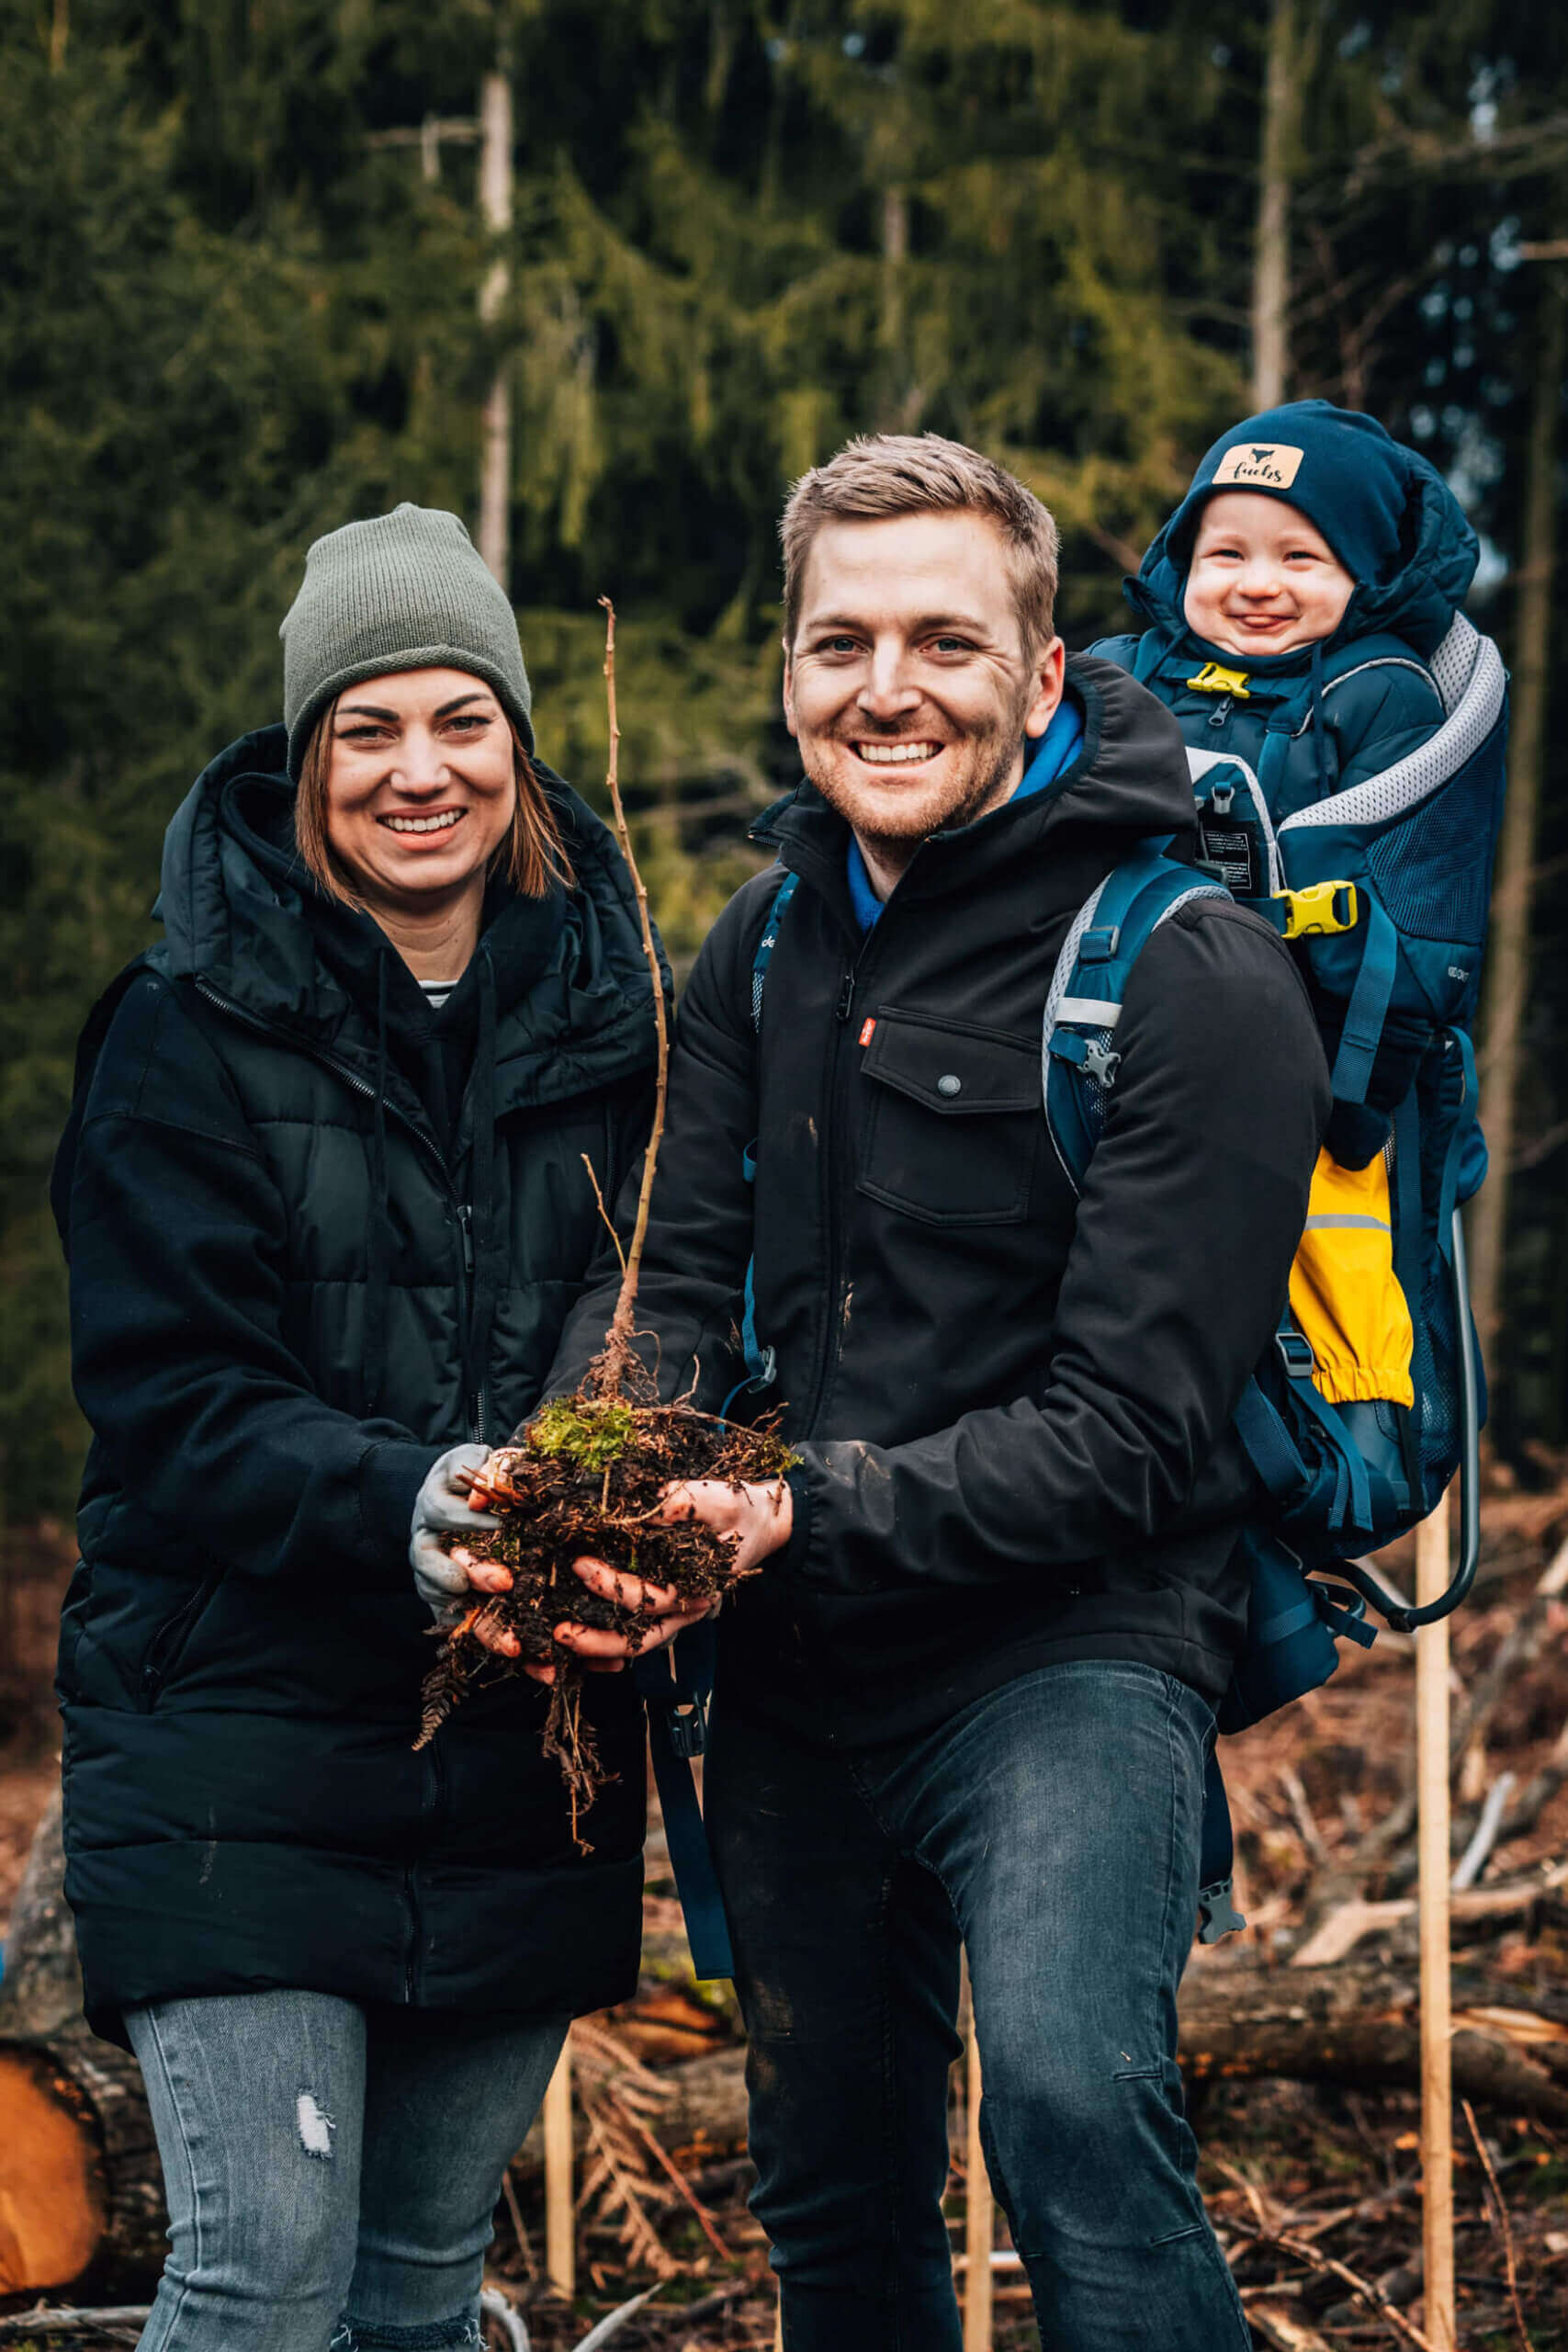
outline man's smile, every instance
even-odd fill
[[[925,740],[890,742],[862,739],[853,742],[851,747],[861,759],[870,764],[887,766],[922,763],[937,756],[946,747],[939,741]]]

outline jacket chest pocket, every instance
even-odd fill
[[[865,1086],[863,1148],[857,1189],[870,1197],[928,1224],[950,1226],[1014,1223],[1026,1218],[1043,1122],[1039,1046],[1001,1033],[907,1013],[878,1013],[861,1065]]]

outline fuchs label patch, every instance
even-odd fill
[[[1251,485],[1280,491],[1292,485],[1305,455],[1300,447],[1275,444],[1266,445],[1247,443],[1237,445],[1226,452],[1213,478],[1213,487],[1231,485]]]

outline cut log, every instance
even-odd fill
[[[1188,2086],[1265,2077],[1413,2089],[1420,2081],[1418,2002],[1415,1973],[1347,1964],[1313,1971],[1212,1977],[1211,1985],[1198,1984],[1181,2002],[1179,2053]],[[1518,2004],[1517,1987],[1488,1978],[1481,1990],[1468,1971],[1455,1983],[1451,2080],[1457,2096],[1559,2125],[1568,2122],[1568,2033],[1560,2020]]]
[[[38,1830],[9,1925],[5,1981],[0,1982],[0,2293],[11,2294],[89,2286],[94,2295],[146,2285],[161,2266],[164,2250],[164,2206],[161,2173],[139,2069],[131,2055],[92,2036],[81,2017],[81,1983],[70,1914],[64,1900],[59,1796],[55,1797]]]
[[[1414,2089],[1419,2086],[1418,1995],[1416,1969],[1348,1963],[1305,1973],[1213,1966],[1190,1975],[1181,1994],[1179,2050],[1188,2086],[1274,2076],[1303,2081]],[[1454,2092],[1492,2109],[1568,2124],[1568,1994],[1540,1996],[1522,2007],[1515,1982],[1461,1963],[1454,1978]],[[658,2078],[671,2092],[671,2104],[649,2121],[663,2144],[711,2162],[719,2153],[745,2145],[744,2052],[731,2048],[663,2070]],[[542,2132],[535,2125],[513,2168],[516,2176],[537,2179],[543,2167]],[[580,2149],[586,2141],[581,2117],[575,2121]]]
[[[140,2073],[133,2056],[92,2036],[84,2026],[46,2039],[0,2039],[0,2294],[89,2288],[95,2295],[147,2284],[161,2267],[165,2247],[163,2181]]]

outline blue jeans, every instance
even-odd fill
[[[483,2345],[478,2311],[483,2260],[504,2167],[526,2134],[562,2044],[566,2019],[515,2020],[486,2031],[455,2030],[429,2013],[387,2019],[333,1996],[293,1990],[165,2001],[130,2011],[126,2022],[146,2084],[169,2202],[171,2248],[141,2352],[421,2352]]]
[[[771,2237],[788,2352],[959,2352],[961,2336],[942,2199],[948,2166],[946,2103],[963,1945],[968,1953],[983,2077],[981,2132],[993,2182],[1027,2270],[1044,2352],[1247,2352],[1251,2338],[1198,2191],[1176,2060],[1176,1992],[1195,1925],[1204,1764],[1213,1717],[1198,1695],[1167,1674],[1129,1662],[1061,1664],[1023,1674],[919,1740],[857,1755],[822,1755],[728,1708],[716,1710],[706,1812],[732,1931],[749,2053],[755,2211]]]

